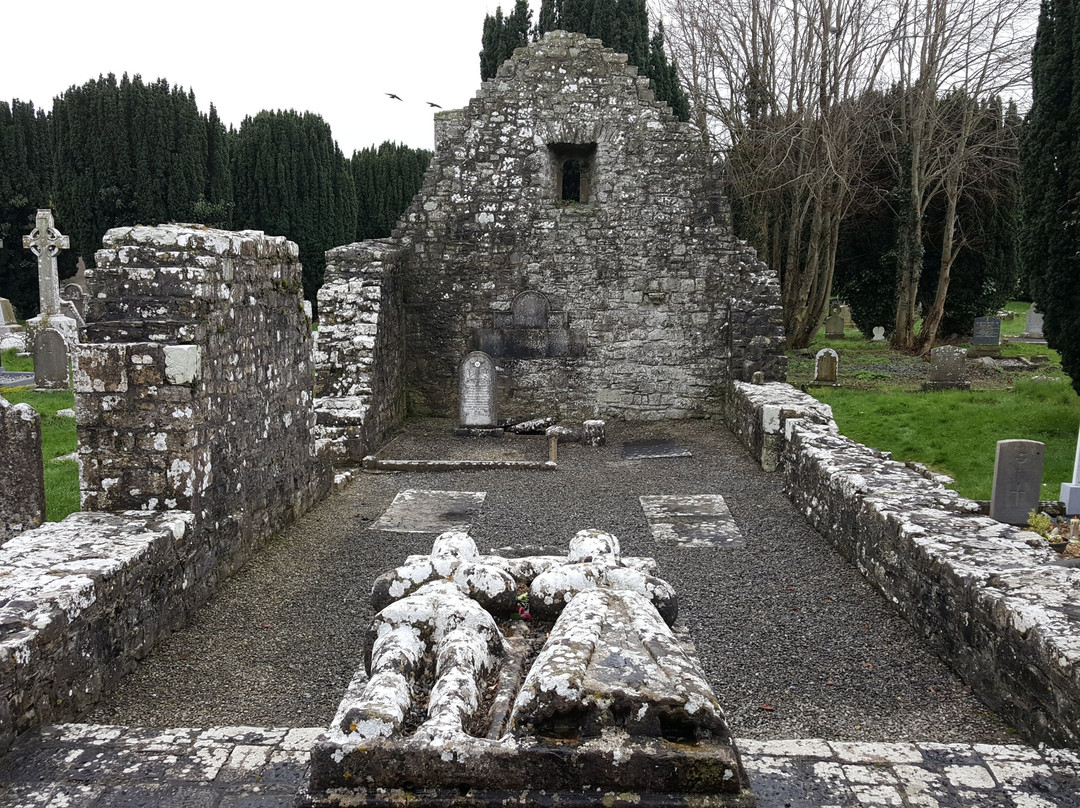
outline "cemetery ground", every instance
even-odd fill
[[[290,806],[303,782],[307,745],[328,724],[353,674],[362,664],[364,637],[372,615],[368,599],[374,577],[429,549],[435,534],[379,531],[375,524],[401,490],[487,492],[470,530],[482,551],[509,545],[552,545],[564,549],[577,529],[596,526],[619,536],[625,555],[652,555],[680,595],[680,613],[744,756],[761,807],[843,805],[940,805],[1079,806],[1080,758],[1028,748],[936,656],[914,629],[804,519],[788,500],[776,476],[763,473],[721,421],[609,425],[606,447],[560,444],[558,471],[487,470],[440,473],[358,473],[355,481],[271,541],[181,630],[159,645],[120,688],[75,724],[32,731],[0,763],[0,805],[263,805]],[[1045,346],[1004,347],[1003,352],[1049,353],[1049,362],[1038,367],[979,372],[970,392],[916,393],[929,368],[923,360],[896,355],[849,332],[844,340],[818,341],[840,352],[840,387],[808,389],[835,407],[841,430],[871,445],[894,448],[856,433],[860,424],[918,416],[909,430],[915,453],[931,442],[930,423],[953,440],[940,449],[942,461],[894,450],[958,477],[958,489],[982,470],[958,471],[950,452],[984,453],[987,497],[996,439],[1033,436],[1009,431],[1046,417],[1048,492],[1067,477],[1080,407],[1066,380],[1046,382],[1031,377],[1063,375]],[[703,494],[722,495],[740,542],[707,547],[657,540],[639,497]],[[450,436],[451,422],[412,421],[379,455],[391,459],[495,456],[510,459],[547,459],[543,437],[461,440]],[[72,419],[55,418],[55,411],[71,406],[70,395],[9,388],[1,393],[11,401],[28,401],[42,412],[45,435],[71,429]],[[692,457],[626,461],[620,445],[659,436],[688,449]],[[989,449],[965,447],[954,433],[974,430],[977,419],[988,420]],[[790,379],[797,387],[812,380],[814,360],[792,353]],[[1055,476],[1051,440],[1063,441],[1069,457]],[[72,444],[45,450],[46,460],[73,450]],[[1020,401],[1000,422],[993,419],[1011,399]],[[871,395],[901,406],[871,408]],[[1011,790],[1009,777],[1026,785]]]

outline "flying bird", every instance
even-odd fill
[[[442,109],[442,106],[433,102],[427,101],[429,102],[426,102],[430,107]]]
[[[385,93],[389,98],[400,101],[404,100],[396,94],[387,92],[388,93]]]

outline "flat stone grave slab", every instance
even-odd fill
[[[630,460],[647,459],[658,459],[682,457],[691,457],[692,453],[687,449],[667,439],[653,439],[623,443],[621,454],[622,459]]]
[[[701,494],[697,495],[665,495],[641,496],[640,501],[654,537],[658,543],[675,544],[692,547],[735,548],[745,546],[745,541],[722,496],[717,494]]]
[[[415,533],[439,533],[452,529],[467,531],[473,521],[479,514],[486,497],[486,491],[470,492],[412,489],[406,489],[398,493],[389,507],[373,525],[371,529],[392,532]]]

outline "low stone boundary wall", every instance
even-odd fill
[[[857,443],[840,434],[825,406],[787,385],[734,383],[729,400],[728,421],[756,458],[776,457],[790,496],[814,527],[825,536],[882,591],[988,705],[1032,742],[1060,746],[1080,744],[1080,570],[1053,565],[1057,554],[1026,532],[977,514],[977,505],[883,453]]]
[[[195,535],[193,513],[177,511],[153,513],[129,511],[117,514],[79,513],[12,538],[0,551],[0,753],[8,748],[18,733],[40,723],[72,719],[95,702],[209,596],[210,592],[200,574],[213,559],[213,546],[204,533],[201,540]]]
[[[16,535],[41,523],[45,515],[45,497],[41,429],[41,417],[27,404],[12,405],[0,396],[0,509],[0,545]]]
[[[400,278],[401,248],[386,240],[371,240],[335,248],[326,252],[326,281],[319,292],[320,326],[315,347],[317,434],[331,446],[335,464],[360,464],[365,455],[377,448],[403,420],[405,412],[404,367],[404,331]]]

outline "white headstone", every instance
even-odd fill
[[[1080,515],[1080,435],[1078,438],[1071,483],[1062,483],[1060,497],[1065,504],[1067,515]]]
[[[872,329],[873,333],[872,342],[885,342],[885,328],[881,326],[877,326]]]
[[[496,426],[495,396],[495,373],[493,360],[485,352],[475,351],[468,355],[462,363],[460,370],[459,393],[459,408],[461,425],[465,427],[492,428]]]
[[[1035,338],[1043,338],[1043,324],[1044,318],[1043,313],[1037,310],[1034,302],[1027,312],[1025,324],[1025,333],[1028,337]]]

